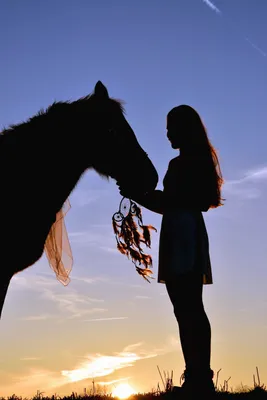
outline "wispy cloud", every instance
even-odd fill
[[[127,380],[128,380],[132,377],[125,377],[123,378],[117,379],[110,381],[98,381],[97,384],[102,386],[106,386],[113,385],[116,383],[121,382]]]
[[[19,318],[21,319],[19,320],[28,321],[43,321],[48,319],[55,318],[55,316],[48,314],[41,314],[39,315],[31,315]]]
[[[259,198],[261,193],[260,190],[254,187],[248,186],[243,186],[242,183],[244,182],[238,182],[240,183],[234,182],[230,182],[230,181],[225,183],[223,191],[225,197],[228,198],[229,194],[231,196],[235,196],[244,199],[255,199]]]
[[[24,275],[24,272],[18,275],[15,275],[12,279],[12,284],[14,284],[14,288],[19,289],[28,289],[35,290],[39,292],[46,288],[61,288],[61,286],[53,273],[51,269],[51,274],[47,273],[47,274],[41,273],[33,275],[32,274]],[[109,278],[102,276],[80,276],[72,275],[71,278],[72,281],[77,281],[82,282],[88,284],[92,284],[100,282],[107,282]],[[49,271],[49,266],[48,269]]]
[[[39,357],[24,357],[19,359],[21,360],[19,361],[34,361],[41,360],[41,358]]]
[[[55,303],[55,304],[59,311],[69,314],[68,319],[76,318],[91,314],[102,313],[107,311],[107,308],[97,307],[91,305],[97,303],[102,303],[105,301],[102,299],[98,299],[83,295],[75,291],[71,291],[67,293],[63,294],[59,294],[49,289],[45,289],[42,294],[42,297]]]
[[[90,189],[76,188],[72,193],[70,197],[70,201],[71,205],[79,207],[83,207],[94,203],[108,194],[108,190],[106,189]]]
[[[129,318],[127,317],[108,317],[106,318],[101,318],[87,319],[83,321],[86,322],[91,322],[106,321],[120,320],[124,320]]]
[[[209,0],[202,0],[210,9],[218,14],[221,14],[221,10],[212,2]]]
[[[34,275],[22,276],[18,276],[13,277],[13,282],[18,289],[35,291],[37,296],[41,299],[52,302],[55,304],[57,312],[52,314],[46,313],[35,315],[29,315],[21,317],[20,319],[26,321],[41,321],[54,318],[58,318],[60,314],[58,313],[63,313],[67,319],[71,319],[75,318],[84,317],[87,315],[103,313],[107,311],[107,308],[98,306],[104,303],[104,299],[97,298],[84,295],[77,291],[69,288],[65,293],[59,292],[56,289],[62,289],[53,275],[50,277]],[[74,279],[90,284],[97,281],[105,279],[99,277],[88,278],[78,277],[74,277]]]
[[[136,362],[143,359],[148,358],[156,357],[158,355],[155,353],[145,353],[129,352],[126,347],[122,352],[111,355],[101,355],[103,354],[88,355],[85,357],[89,360],[83,362],[72,370],[62,370],[62,376],[67,377],[70,382],[74,382],[79,381],[84,379],[100,377],[107,376],[113,373],[118,370],[128,367],[132,367]]]
[[[118,257],[122,257],[116,247],[116,242],[114,234],[111,229],[111,225],[101,229],[96,229],[92,228],[91,230],[83,231],[69,232],[69,236],[71,244],[74,244],[83,247],[91,247],[96,248],[100,251],[103,252],[103,251]]]
[[[29,368],[26,373],[22,374],[12,373],[12,375],[6,374],[5,385],[1,384],[1,395],[7,396],[14,392],[22,394],[26,396],[32,396],[32,393],[36,392],[36,387],[45,390],[46,394],[52,394],[61,387],[69,391],[73,389],[72,382],[80,381],[84,379],[93,378],[101,378],[95,382],[100,385],[110,385],[129,378],[130,377],[112,380],[111,374],[118,370],[122,370],[133,366],[141,360],[156,357],[171,352],[180,346],[176,337],[168,337],[166,342],[162,348],[147,350],[145,343],[140,342],[127,345],[120,353],[106,354],[101,354],[97,353],[91,354],[86,354],[80,358],[81,362],[76,365],[73,369],[60,371],[51,371],[46,369],[34,368]],[[39,357],[25,357],[20,360],[31,362]],[[109,375],[111,379],[105,381]]]
[[[117,250],[116,246],[112,247],[104,246],[99,246],[99,249],[105,251],[109,253],[111,253],[115,255],[120,255],[119,251]]]
[[[267,166],[263,166],[255,169],[249,170],[245,175],[244,179],[247,180],[253,181],[266,180],[267,178]]]
[[[141,347],[144,343],[142,342],[136,342],[138,343],[134,343],[130,344],[124,348],[124,351],[127,352],[131,352],[136,349]]]
[[[65,379],[57,373],[48,370],[36,368],[30,368],[28,372],[22,375],[16,374],[12,374],[12,383],[8,383],[9,379],[5,385],[1,385],[1,395],[6,396],[10,395],[10,393],[22,393],[30,397],[34,391],[36,394],[36,388],[45,388],[46,392],[50,390],[54,390],[58,387],[67,383],[67,379]]]
[[[83,361],[72,370],[65,370],[61,372],[63,376],[68,378],[69,382],[76,382],[84,379],[102,377],[110,375],[116,371],[127,367],[131,367],[140,360],[156,357],[173,351],[173,349],[178,347],[179,344],[177,338],[171,337],[167,338],[165,345],[161,348],[154,349],[150,351],[144,349],[144,343],[140,342],[127,345],[121,352],[112,355],[92,354],[85,355],[86,361]]]
[[[115,249],[116,251],[116,243],[113,232],[111,230],[111,224],[109,229],[104,229],[100,231],[93,230],[83,231],[69,232],[69,236],[71,243],[83,246],[92,246],[97,247],[102,250],[105,250],[111,252]],[[116,253],[120,253],[117,250]]]
[[[87,284],[93,284],[99,282],[107,282],[110,280],[106,277],[100,276],[88,277],[84,277],[72,276],[71,278],[72,280],[76,280]]]
[[[267,53],[261,48],[252,41],[247,37],[245,37],[241,34],[247,43],[255,50],[264,57],[267,57]],[[208,0],[203,0],[201,1],[205,4],[213,11],[217,14],[221,14],[222,16],[222,12],[212,1]],[[236,24],[229,21],[228,21],[234,30],[236,33]]]
[[[69,233],[69,237],[71,241],[71,243],[84,244],[86,245],[91,244],[97,244],[100,240],[100,244],[103,241],[104,237],[104,236],[98,233],[90,231],[79,231],[77,232],[71,232]]]
[[[267,55],[267,53],[264,51],[258,46],[254,43],[248,38],[246,36],[245,40],[257,51],[264,57],[266,57]]]
[[[234,180],[230,180],[226,181],[223,187],[225,194],[236,195],[240,197],[250,199],[254,199],[260,197],[261,191],[257,185],[263,182],[267,181],[267,165],[246,171],[242,178]]]
[[[23,275],[23,272],[22,274],[16,275],[12,278],[12,284],[14,283],[16,288],[19,289],[30,289],[39,291],[43,288],[52,287],[56,287],[60,285],[51,272],[51,276],[47,275],[35,274],[37,275],[29,275],[31,274]]]

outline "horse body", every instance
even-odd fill
[[[100,175],[115,179],[120,186],[130,186],[132,190],[144,193],[155,188],[158,181],[158,175],[153,165],[139,144],[131,128],[124,117],[121,105],[118,101],[109,98],[107,90],[102,83],[98,82],[92,95],[70,103],[55,103],[45,112],[41,112],[28,121],[5,130],[0,137],[0,153],[1,189],[0,203],[1,217],[0,232],[1,254],[0,301],[0,318],[9,282],[14,274],[32,265],[42,256],[46,240],[57,214],[87,168],[94,168]]]

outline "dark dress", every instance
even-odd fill
[[[174,279],[188,272],[195,271],[199,271],[203,276],[203,284],[213,284],[209,250],[209,242],[204,220],[202,215],[202,211],[206,211],[209,207],[207,200],[208,187],[205,187],[205,178],[203,181],[203,174],[205,171],[194,168],[190,160],[185,160],[180,157],[177,157],[170,161],[168,169],[163,181],[164,188],[163,193],[164,209],[161,228],[159,252],[159,261],[158,282],[165,283],[166,279]]]

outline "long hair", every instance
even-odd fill
[[[188,157],[190,158],[190,162],[194,162],[194,168],[201,173],[203,173],[201,179],[206,191],[206,196],[211,208],[215,208],[223,205],[223,200],[221,196],[221,188],[224,181],[222,175],[219,161],[217,153],[210,141],[205,126],[196,110],[187,105],[181,105],[174,108],[167,114],[168,121],[172,121],[182,133],[180,139],[181,145],[180,149],[186,148]]]

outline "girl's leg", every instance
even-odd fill
[[[211,345],[211,329],[209,321],[204,309],[202,297],[202,291],[203,287],[202,280],[202,275],[194,272],[179,276],[177,279],[166,280],[166,288],[173,306],[175,315],[178,323],[179,328],[181,345],[186,365],[185,375],[185,379],[189,386],[197,386],[200,391],[199,383],[204,386],[207,386],[207,390],[214,390],[212,379],[213,373],[210,367]]]

